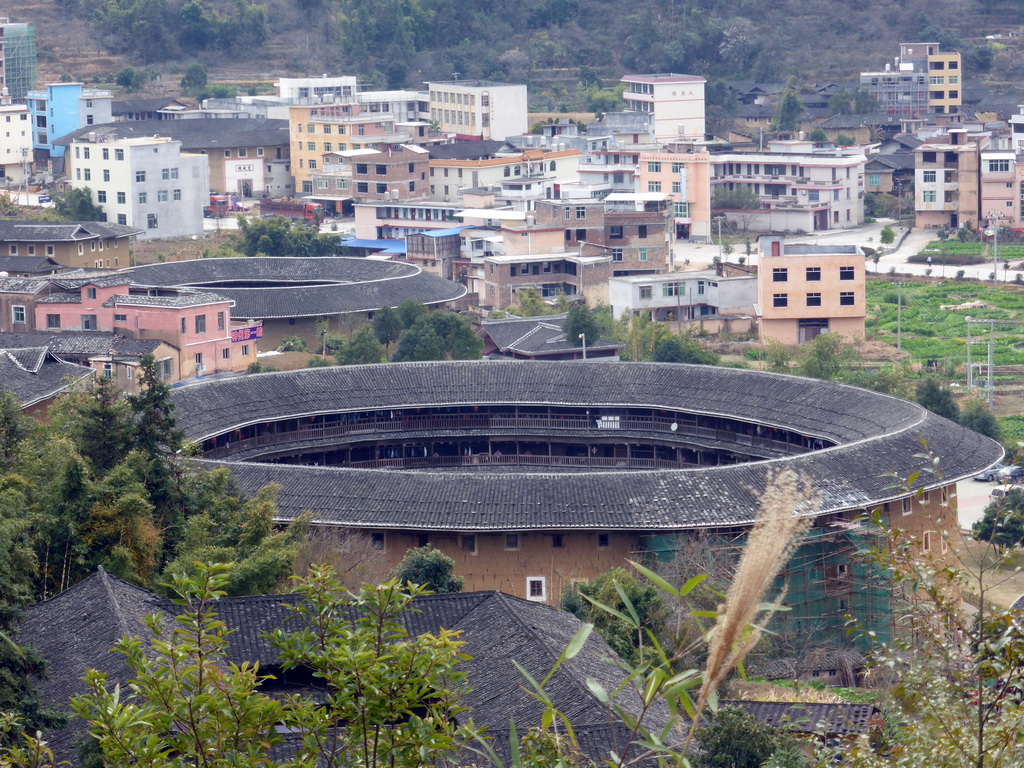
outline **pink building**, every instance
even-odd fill
[[[53,332],[66,331],[95,331],[116,332],[133,338],[162,340],[180,350],[179,358],[168,357],[158,360],[158,371],[164,379],[178,380],[215,372],[243,370],[256,359],[256,342],[261,330],[232,322],[230,311],[234,301],[212,293],[174,288],[158,288],[133,285],[127,277],[118,275],[78,281],[65,292],[52,294],[36,300],[34,308],[35,327]]]

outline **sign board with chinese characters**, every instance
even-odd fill
[[[239,328],[231,330],[231,338],[233,343],[249,341],[255,339],[263,338],[263,326],[250,326],[248,327]]]

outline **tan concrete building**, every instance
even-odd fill
[[[938,42],[901,43],[899,56],[892,65],[886,64],[884,71],[862,72],[860,76],[861,88],[876,98],[882,112],[912,118],[933,115],[951,115],[959,112],[962,100],[963,72],[960,52],[943,52]]]
[[[308,197],[322,204],[328,212],[351,214],[352,204],[373,201],[398,201],[425,197],[427,187],[428,153],[426,149],[413,145],[399,145],[381,150],[369,148],[325,153],[323,157],[323,168],[312,172],[313,192]]]
[[[331,153],[365,149],[385,150],[391,145],[428,143],[429,129],[420,122],[402,123],[391,114],[366,112],[359,103],[340,103],[335,104],[297,105],[289,107],[289,136],[292,173],[295,179],[295,192],[304,196],[314,195],[314,174],[323,168],[324,156]]]
[[[640,154],[635,190],[640,193],[668,193],[671,204],[676,239],[706,242],[711,240],[711,157],[703,147],[676,145],[657,152],[644,152]]]
[[[981,151],[988,145],[988,136],[970,136],[965,129],[952,129],[943,137],[937,137],[915,149],[915,200],[916,226],[923,228],[944,228],[955,229],[970,221],[976,225],[987,212],[982,210],[980,192]]]
[[[517,198],[523,201],[555,196],[559,180],[568,183],[579,181],[579,166],[582,153],[576,149],[530,149],[522,152],[499,157],[471,160],[447,159],[430,159],[429,194],[436,200],[450,201],[461,197],[463,189],[502,188],[501,198],[515,202]]]
[[[823,333],[835,333],[851,339],[864,336],[866,310],[864,254],[858,246],[826,246],[786,245],[782,237],[772,236],[759,238],[760,254],[755,311],[759,319],[761,338],[791,345],[804,343]]]

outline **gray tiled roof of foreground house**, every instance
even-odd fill
[[[143,231],[133,227],[111,223],[90,221],[80,222],[7,221],[0,220],[0,240],[49,242],[61,242],[85,240],[95,237],[104,238],[114,238],[140,234]]]
[[[177,308],[187,308],[231,301],[231,299],[216,293],[204,291],[184,291],[175,295],[167,295],[155,296],[141,293],[123,294],[117,294],[109,298],[103,303],[103,307],[132,306],[155,306]]]
[[[51,274],[61,271],[67,268],[50,257],[34,255],[30,256],[0,256],[0,272],[11,273],[27,273],[31,275],[40,275]]]
[[[199,384],[174,392],[178,421],[191,439],[200,440],[266,421],[334,413],[411,407],[517,404],[619,408],[652,407],[794,430],[835,446],[786,458],[723,466],[650,471],[574,473],[570,472],[404,471],[226,462],[243,492],[251,493],[274,481],[282,486],[277,505],[281,519],[292,519],[309,510],[321,524],[384,529],[474,531],[527,530],[615,530],[666,531],[698,527],[747,524],[755,518],[769,472],[787,466],[810,477],[821,496],[820,513],[869,508],[900,497],[887,472],[902,478],[931,466],[921,457],[921,439],[942,458],[943,478],[923,473],[918,483],[928,490],[971,476],[1003,457],[999,444],[940,417],[911,402],[857,388],[791,376],[719,367],[666,364],[484,361],[340,367],[255,375]]]
[[[739,707],[762,723],[778,728],[783,728],[801,733],[825,736],[842,736],[864,734],[870,729],[872,720],[880,716],[880,710],[873,705],[844,703],[840,704],[820,704],[816,703],[732,700],[719,700],[719,707]]]
[[[436,633],[442,628],[458,631],[469,659],[462,663],[472,688],[464,699],[475,722],[497,733],[506,731],[511,720],[521,729],[540,723],[543,707],[521,689],[525,681],[513,662],[519,663],[538,681],[546,676],[581,625],[574,615],[494,591],[425,596],[414,601],[415,610],[403,613],[400,620],[412,634]],[[156,611],[174,615],[179,609],[168,601],[110,576],[101,571],[63,593],[30,607],[21,621],[18,642],[36,647],[48,661],[49,678],[37,682],[43,701],[63,707],[71,696],[85,692],[81,679],[87,666],[107,673],[109,686],[128,681],[130,673],[120,655],[110,651],[122,634],[150,637],[141,620]],[[587,679],[595,679],[612,692],[623,680],[609,648],[594,632],[579,655],[563,664],[545,689],[554,702],[578,727],[595,731],[588,741],[591,756],[600,760],[610,748],[608,739],[622,733],[602,731],[609,726],[607,711],[588,688]],[[265,671],[277,665],[277,652],[266,643],[265,634],[278,627],[298,629],[300,625],[288,607],[297,601],[294,595],[267,595],[220,599],[215,608],[230,631],[228,657],[233,663],[258,662]],[[82,721],[72,720],[69,728],[46,734],[59,758],[73,757],[75,739],[84,733]],[[619,703],[636,714],[639,710],[639,697],[627,691]],[[493,744],[501,755],[507,748],[507,741]],[[651,713],[655,723],[665,716],[658,708]]]
[[[151,353],[163,342],[158,339],[132,339],[115,333],[66,331],[58,332],[33,331],[17,333],[0,332],[0,348],[33,347],[47,346],[56,356],[67,355],[114,355],[131,357]]]
[[[98,125],[87,125],[54,140],[53,145],[68,146],[72,141],[93,134],[97,137],[132,138],[166,137],[181,142],[181,150],[189,151],[241,147],[273,146],[289,143],[288,120],[253,118],[207,120],[199,119],[127,121]]]
[[[562,314],[522,318],[514,317],[498,320],[485,321],[480,325],[484,331],[501,351],[509,351],[530,355],[559,354],[582,350],[581,340],[568,340],[562,330],[567,314]],[[621,349],[624,345],[604,339],[587,340],[587,350],[608,350]]]
[[[23,408],[30,406],[54,396],[84,379],[94,375],[92,369],[62,361],[53,355],[46,345],[28,348],[14,348],[0,349],[0,389],[11,392],[17,399]]]
[[[915,154],[911,152],[903,152],[899,153],[869,155],[865,168],[870,169],[876,164],[884,166],[894,170],[914,170],[916,166]]]
[[[202,287],[210,284],[210,290],[235,301],[233,316],[258,319],[320,316],[373,311],[384,306],[395,307],[409,299],[428,305],[454,301],[467,293],[464,286],[425,272],[415,265],[398,262],[346,257],[300,258],[261,257],[253,258],[204,259],[142,266],[127,270],[135,281],[149,285]],[[226,287],[224,283],[269,284],[252,288]]]

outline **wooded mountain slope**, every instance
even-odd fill
[[[44,76],[106,81],[96,66],[149,65],[170,73],[180,72],[192,61],[204,62],[213,78],[256,79],[277,74],[358,73],[382,86],[417,86],[424,78],[483,78],[525,80],[536,85],[564,79],[614,78],[625,72],[675,71],[731,78],[781,80],[794,73],[803,81],[852,80],[862,68],[881,68],[896,55],[898,41],[926,38],[962,48],[968,77],[994,68],[1001,80],[1017,79],[1023,66],[999,41],[986,42],[983,36],[1018,29],[1024,21],[1024,5],[1017,0],[819,0],[813,4],[802,0],[553,0],[145,0],[32,0],[18,9],[18,19],[36,23]]]

